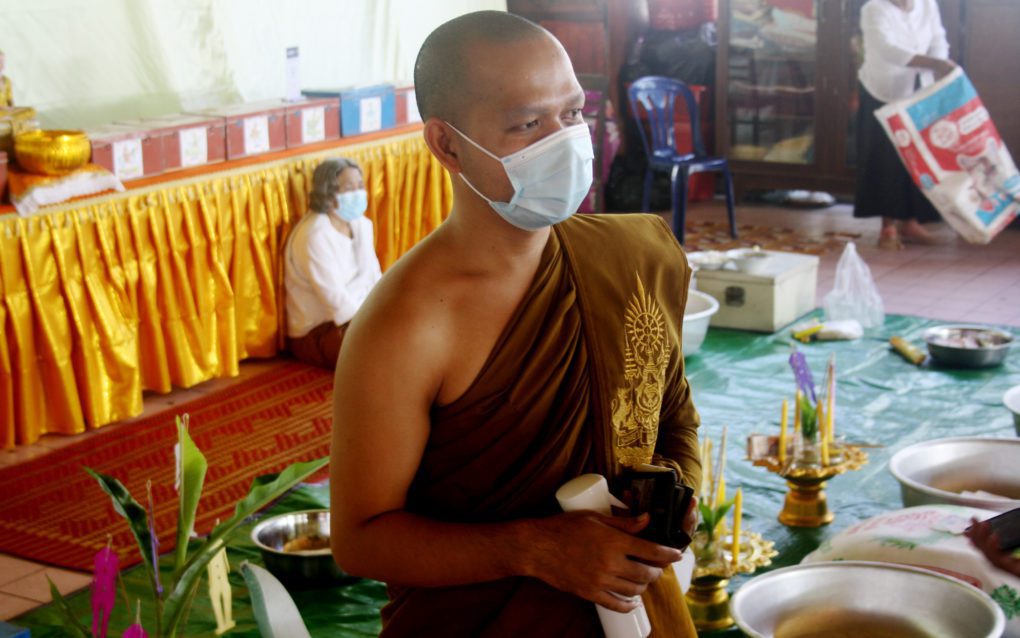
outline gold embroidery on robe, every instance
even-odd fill
[[[612,402],[612,424],[615,436],[615,449],[618,462],[625,466],[634,466],[651,462],[656,442],[666,371],[672,345],[668,336],[662,311],[657,301],[647,292],[639,275],[637,275],[637,288],[625,312],[625,387],[619,388]]]

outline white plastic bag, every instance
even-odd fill
[[[870,268],[857,253],[854,242],[848,242],[837,265],[834,289],[823,299],[825,322],[855,319],[865,328],[880,327],[885,321],[884,305],[870,272]]]

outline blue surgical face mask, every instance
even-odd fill
[[[501,163],[515,191],[509,202],[496,202],[485,196],[460,172],[460,177],[506,221],[515,227],[526,230],[536,230],[562,222],[574,214],[590,190],[593,179],[592,167],[594,155],[589,129],[585,124],[570,126],[548,136],[521,150],[501,158],[482,147],[451,124],[452,128],[466,140],[486,154]]]
[[[339,193],[336,196],[336,201],[337,207],[333,212],[341,219],[348,222],[353,221],[363,216],[367,208],[367,193],[365,189],[356,190]]]

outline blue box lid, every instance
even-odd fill
[[[330,97],[353,98],[371,97],[380,96],[394,92],[394,84],[377,84],[379,85],[357,86],[352,86],[337,88],[303,89],[302,94],[309,97]]]

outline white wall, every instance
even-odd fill
[[[13,80],[16,103],[36,106],[45,128],[81,128],[127,118],[156,115],[228,103],[284,96],[284,54],[289,46],[300,46],[302,86],[322,88],[385,82],[411,82],[415,54],[429,32],[444,21],[467,12],[482,9],[506,9],[503,0],[0,0],[0,48],[6,52],[7,74]]]

